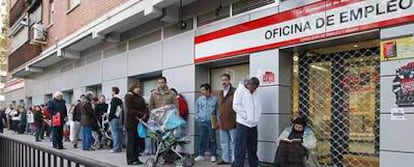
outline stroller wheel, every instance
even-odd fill
[[[195,161],[192,155],[186,155],[184,161],[183,159],[184,165],[186,167],[190,167],[194,165],[195,163]]]
[[[184,161],[180,159],[181,160],[177,160],[175,163],[175,167],[187,167],[184,165]]]
[[[167,164],[166,163],[166,161],[164,157],[163,156],[159,156],[158,161],[157,159],[158,164],[163,165]]]
[[[156,163],[154,159],[155,158],[149,158],[148,160],[147,158],[146,164],[145,162],[146,167],[156,167]]]

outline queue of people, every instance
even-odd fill
[[[66,122],[70,121],[70,142],[74,148],[78,148],[78,141],[82,140],[82,150],[91,151],[102,148],[101,141],[105,135],[102,129],[105,119],[109,122],[109,128],[112,138],[110,153],[121,153],[125,142],[126,152],[126,158],[128,165],[140,165],[144,163],[138,158],[144,154],[154,154],[156,149],[154,141],[149,138],[138,137],[137,126],[140,120],[145,122],[149,119],[151,110],[168,105],[175,105],[179,111],[179,115],[186,120],[189,108],[183,96],[177,93],[176,89],[170,89],[167,84],[167,78],[161,76],[157,81],[157,86],[152,92],[147,102],[142,95],[140,82],[132,82],[123,100],[120,95],[120,89],[116,87],[111,87],[112,98],[108,105],[104,96],[95,97],[94,93],[89,91],[78,100],[76,104],[71,104],[68,112],[62,92],[56,92],[46,106],[34,106],[32,113],[33,117],[32,125],[36,143],[42,141],[45,135],[49,136],[51,130],[53,147],[57,149],[64,149],[63,142],[63,130]],[[231,82],[231,76],[223,73],[220,77],[222,87],[217,93],[213,92],[210,84],[202,84],[200,88],[201,96],[196,100],[194,108],[195,114],[196,132],[199,137],[195,161],[205,161],[205,152],[209,150],[211,157],[210,161],[219,165],[231,165],[235,167],[243,167],[247,153],[249,167],[258,167],[259,161],[257,154],[258,136],[257,128],[262,111],[260,83],[259,79],[255,77],[241,81],[236,89]],[[275,166],[292,167],[301,167],[305,165],[303,160],[316,145],[316,139],[311,128],[307,124],[307,120],[304,116],[294,120],[292,125],[283,131],[277,141],[278,147],[275,159]],[[10,129],[20,133],[27,123],[27,114],[22,106],[15,109],[12,105],[5,110],[0,112],[0,134],[6,125],[10,125]],[[217,152],[216,132],[219,132],[219,143],[221,147],[221,157]],[[124,129],[126,130],[126,142],[123,141]],[[291,155],[292,149],[295,154]]]

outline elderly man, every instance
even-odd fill
[[[67,116],[67,109],[65,103],[66,103],[64,99],[63,98],[63,93],[59,91],[54,93],[53,98],[52,100],[48,102],[47,106],[49,113],[50,111],[52,123],[51,124],[52,127],[53,147],[57,149],[64,149],[63,144],[63,127],[65,119]]]

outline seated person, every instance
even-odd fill
[[[311,128],[307,126],[307,119],[303,117],[297,117],[293,122],[293,126],[287,127],[281,134],[278,139],[278,144],[279,142],[278,148],[276,154],[275,162],[276,166],[285,167],[304,167],[305,163],[304,158],[306,158],[310,150],[315,149],[317,141]]]

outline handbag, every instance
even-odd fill
[[[59,111],[58,113],[52,116],[52,122],[53,120],[52,124],[54,127],[59,126],[61,126],[61,117]]]
[[[145,126],[144,126],[142,122],[139,122],[137,126],[138,136],[141,138],[146,138],[147,136],[147,130]]]

